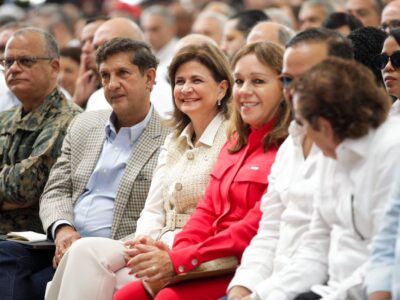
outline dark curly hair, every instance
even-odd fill
[[[383,86],[384,84],[381,72],[381,70],[377,69],[374,63],[374,57],[381,53],[385,39],[386,39],[387,35],[384,31],[373,27],[363,27],[355,30],[350,33],[348,37],[351,41],[353,46],[354,54],[354,58],[358,61],[366,66],[372,71],[375,76],[376,80],[379,84]]]
[[[357,139],[367,134],[370,128],[376,128],[384,122],[390,108],[390,99],[383,88],[378,86],[372,73],[368,68],[361,64],[354,61],[331,57],[320,63],[294,82],[293,86],[294,92],[299,102],[299,113],[313,128],[318,129],[316,122],[317,117],[322,117],[328,120],[333,128],[336,138],[341,141],[347,138]]]

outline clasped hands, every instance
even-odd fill
[[[72,244],[72,243],[81,238],[80,234],[72,227],[68,225],[63,224],[56,229],[55,239],[55,243],[56,247],[55,254],[53,258],[53,267],[55,270],[58,266],[62,258]]]
[[[155,241],[147,236],[142,236],[133,240],[125,242],[126,249],[125,252],[126,266],[131,269],[129,273],[134,275],[140,279],[148,292],[152,295],[157,294],[159,290],[166,286],[173,276],[176,275],[174,268],[168,253],[170,250],[166,244],[160,241]]]

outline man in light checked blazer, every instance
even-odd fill
[[[160,119],[150,102],[150,94],[155,79],[157,60],[148,46],[144,42],[123,38],[115,38],[103,45],[97,52],[96,61],[104,89],[105,96],[114,111],[96,111],[83,113],[72,121],[63,144],[62,153],[51,172],[40,203],[40,215],[45,231],[55,240],[56,248],[52,266],[56,268],[64,254],[74,241],[84,236],[98,236],[119,239],[135,232],[137,220],[145,202],[160,148],[168,132],[160,123]]]

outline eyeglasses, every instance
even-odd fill
[[[390,56],[385,53],[378,54],[374,59],[374,63],[377,68],[381,70],[383,70],[389,61],[389,59],[394,69],[400,69],[400,51],[396,51],[391,55]]]
[[[310,118],[307,122],[304,121],[299,119],[295,114],[293,111],[292,119],[301,127],[303,127],[308,123],[310,125],[314,125],[317,120],[320,116],[319,115],[315,115]]]
[[[20,57],[12,58],[12,57],[0,59],[0,64],[6,69],[10,68],[14,63],[15,61],[21,67],[31,68],[32,66],[40,60],[46,60],[50,61],[54,58],[48,57],[33,57],[24,56]]]
[[[280,81],[282,82],[283,88],[289,88],[292,83],[294,79],[295,78],[293,78],[289,76],[284,75],[280,75],[279,78]]]
[[[389,30],[400,27],[400,19],[395,19],[393,20],[392,20],[387,23],[383,23],[380,27],[383,31],[387,31],[389,28]]]
[[[304,122],[294,116],[293,119],[298,126],[303,127],[304,127]]]

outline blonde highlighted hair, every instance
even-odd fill
[[[254,54],[259,61],[264,65],[272,69],[278,75],[281,73],[282,69],[284,48],[279,45],[272,42],[260,42],[247,45],[237,52],[232,61],[232,70],[238,61],[243,57],[250,54]],[[274,117],[276,121],[271,131],[264,137],[263,142],[264,151],[267,151],[269,147],[278,147],[288,135],[288,127],[291,120],[291,110],[286,101],[284,101],[282,95],[282,100]],[[234,108],[231,115],[230,122],[230,127],[228,133],[230,138],[236,135],[236,143],[230,150],[230,152],[235,153],[241,150],[247,143],[250,126],[244,122],[238,109]]]

